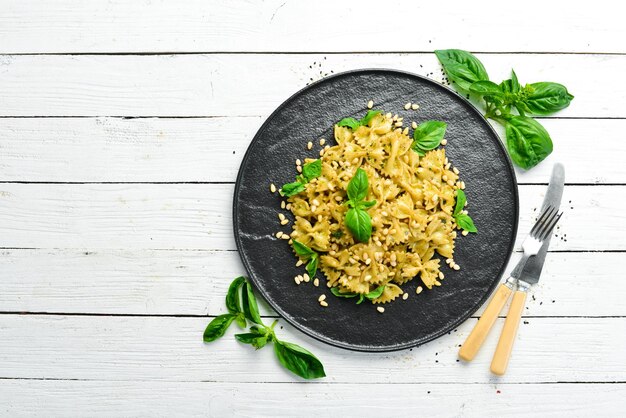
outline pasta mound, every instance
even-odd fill
[[[404,293],[400,286],[418,276],[427,289],[440,285],[440,262],[435,253],[447,258],[453,258],[456,223],[453,216],[458,177],[447,163],[444,149],[429,151],[422,158],[411,149],[412,140],[408,135],[408,129],[393,128],[393,119],[379,113],[366,125],[353,130],[335,125],[334,133],[337,144],[325,150],[322,157],[322,171],[320,176],[310,181],[303,192],[289,197],[290,209],[295,218],[291,237],[320,253],[319,267],[326,277],[328,287],[336,287],[342,292],[366,294],[384,284],[384,292],[372,303],[388,303]],[[365,171],[369,181],[369,189],[365,200],[376,200],[376,204],[367,210],[372,220],[372,236],[366,244],[356,241],[343,222],[348,208],[344,203],[348,200],[346,190],[358,167]]]

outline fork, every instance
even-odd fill
[[[523,255],[507,280],[498,289],[476,325],[462,346],[459,351],[459,357],[466,361],[471,361],[475,356],[482,345],[509,297],[518,284],[518,280],[523,269],[530,257],[537,255],[543,243],[550,235],[554,227],[562,215],[555,207],[548,206],[541,214],[534,225],[529,234],[522,243]],[[525,301],[522,301],[516,305],[523,306]]]

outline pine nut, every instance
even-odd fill
[[[310,140],[307,145],[307,149],[311,150],[313,146],[313,144]]]
[[[413,129],[417,129],[418,126],[416,122],[414,120],[411,124],[411,126]]]
[[[404,293],[402,297],[403,300],[407,300],[409,296],[409,295],[408,293]]]
[[[385,308],[380,306],[376,308],[379,313],[384,313],[385,309]]]
[[[374,103],[373,100],[369,100],[367,104],[368,109],[372,109]]]
[[[276,190],[276,186],[272,183],[271,185],[270,183],[270,189],[271,193],[275,193],[277,189]]]
[[[419,105],[414,103],[413,105],[412,103],[412,110],[416,110],[419,109]]]
[[[420,286],[419,285],[416,289],[416,294],[420,294],[423,290],[424,289]]]
[[[406,103],[404,106],[405,110],[409,110],[411,107],[411,103],[409,102],[410,103]]]

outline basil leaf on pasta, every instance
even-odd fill
[[[294,239],[292,243],[292,245],[297,255],[301,256],[305,258],[309,258],[313,256],[313,255],[317,255],[316,252],[304,244]]]
[[[356,207],[360,209],[366,209],[370,208],[375,205],[376,205],[377,201],[375,200],[371,200],[373,201],[367,201],[359,202]]]
[[[381,111],[379,110],[368,110],[367,114],[360,120],[360,125],[363,126],[368,125],[373,118],[377,115],[381,113]]]
[[[457,215],[456,215],[455,219],[457,223],[463,230],[467,230],[469,232],[477,232],[477,229],[473,222],[473,221],[470,216],[461,213]]]
[[[357,129],[362,124],[357,120],[356,119],[349,117],[351,118],[345,118],[338,122],[337,125],[341,127],[348,127],[353,130]]]
[[[289,183],[288,183],[282,186],[280,190],[279,191],[280,195],[286,197],[290,197],[299,193],[305,190],[305,184],[302,183],[298,181],[295,182]]]
[[[420,124],[414,131],[413,136],[414,140],[412,146],[412,150],[428,151],[438,147],[444,137],[446,131],[447,125],[445,122],[433,120],[429,120]]]
[[[365,293],[365,297],[371,300],[371,299],[375,299],[381,296],[385,288],[385,285],[381,285],[374,290],[366,294]]]
[[[302,174],[305,178],[307,182],[311,180],[320,176],[322,167],[321,161],[322,160],[318,159],[306,164],[302,168]]]
[[[465,205],[466,201],[466,196],[463,190],[457,188],[456,193],[456,203],[455,208],[453,214],[453,216],[455,216],[462,211]]]
[[[346,225],[356,240],[365,243],[371,238],[372,228],[371,218],[369,214],[363,210],[354,208],[348,210],[345,219]]]
[[[355,174],[349,183],[347,188],[347,192],[349,199],[355,203],[362,200],[366,197],[368,190],[369,185],[367,176],[366,172],[362,168],[358,168]]]
[[[306,269],[306,270],[312,280],[315,276],[317,271],[318,266],[319,258],[317,253],[313,253],[315,254],[312,256],[307,264]]]
[[[336,287],[331,287],[330,289],[332,294],[338,297],[345,298],[353,298],[358,296],[358,294],[357,293],[349,292],[342,292]]]

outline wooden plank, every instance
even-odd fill
[[[312,54],[233,54],[136,56],[48,55],[2,56],[0,84],[0,116],[266,116],[282,102],[306,84],[327,74],[358,68],[394,68],[422,74],[441,82],[443,76],[434,53],[417,54],[342,54],[334,55]],[[626,86],[613,82],[614,74],[626,73],[626,55],[479,54],[493,79],[497,81],[510,77],[510,68],[514,67],[522,83],[537,81],[557,81],[565,84],[576,98],[570,107],[558,114],[563,117],[625,117]],[[363,98],[364,110],[366,101],[371,98]]]
[[[129,416],[178,416],[249,417],[254,416],[293,417],[296,410],[299,416],[330,415],[371,417],[392,416],[397,417],[438,416],[560,417],[565,414],[569,417],[599,416],[616,418],[626,407],[626,385],[580,384],[527,384],[523,385],[491,383],[487,384],[407,384],[385,385],[348,383],[339,385],[325,382],[310,384],[276,383],[243,383],[231,384],[211,382],[138,382],[10,380],[1,383],[0,399],[3,405],[3,412],[12,417],[65,417],[75,415],[79,410],[81,415],[93,417]],[[364,400],[375,399],[374,403]]]
[[[130,119],[104,117],[100,118],[0,118],[0,136],[2,140],[0,158],[0,181],[90,182],[230,182],[235,180],[242,157],[262,121],[261,117],[228,117],[189,119],[162,118]],[[626,165],[622,164],[622,134],[626,129],[626,119],[602,120],[546,119],[541,121],[549,131],[555,144],[555,151],[546,161],[529,171],[517,170],[519,183],[544,183],[548,180],[553,163],[560,160],[567,168],[567,183],[626,183]],[[588,138],[594,138],[594,146],[589,147]],[[602,161],[602,164],[589,164],[589,161]]]
[[[93,250],[106,248],[113,249],[205,249],[235,250],[231,215],[233,184],[0,184],[0,209],[2,248],[71,248]],[[557,227],[558,239],[553,240],[550,250],[625,250],[626,246],[623,233],[626,215],[615,209],[625,194],[626,186],[566,186],[563,199],[565,214]],[[519,231],[523,234],[529,230],[545,192],[545,186],[520,186],[520,215]]]
[[[0,315],[0,327],[3,337],[0,341],[0,369],[3,377],[14,378],[57,379],[201,381],[222,382],[293,382],[293,377],[278,365],[272,349],[255,350],[248,346],[242,346],[233,338],[234,328],[223,338],[210,344],[202,343],[202,333],[209,319],[204,318]],[[505,383],[610,382],[626,380],[626,366],[621,348],[626,342],[626,318],[534,318],[522,323],[507,375],[494,381]],[[498,320],[483,348],[471,364],[456,362],[458,348],[477,320],[473,319],[463,324],[455,331],[421,347],[398,352],[381,354],[359,353],[332,347],[310,339],[281,321],[275,330],[281,339],[299,344],[311,350],[323,362],[330,381],[336,383],[370,382],[385,383],[491,383],[495,380],[488,370],[503,319]]]
[[[225,313],[224,296],[232,279],[246,273],[236,251],[142,251],[108,250],[89,252],[70,250],[1,250],[0,255],[0,270],[3,276],[0,306],[3,311],[22,312],[77,313],[157,315],[217,315]],[[524,316],[626,316],[626,307],[622,302],[626,297],[626,285],[620,268],[623,253],[549,253],[541,282],[535,287],[524,312]],[[262,314],[277,315],[265,305],[261,304]],[[296,286],[290,281],[287,286]]]
[[[409,51],[456,47],[487,51],[519,51],[624,52],[624,47],[620,40],[626,37],[621,20],[612,3],[601,1],[583,12],[578,8],[533,0],[525,2],[525,10],[541,10],[544,16],[559,16],[547,25],[541,25],[529,18],[511,18],[521,13],[516,5],[491,2],[480,9],[469,3],[455,2],[444,8],[440,3],[410,2],[401,7],[382,5],[372,0],[355,2],[341,7],[329,0],[304,4],[279,0],[249,2],[242,0],[224,2],[195,0],[182,3],[171,0],[154,3],[146,0],[131,2],[82,1],[80,6],[69,0],[58,0],[34,9],[28,2],[4,1],[4,12],[0,24],[0,44],[4,52],[17,53],[100,52],[219,51]],[[446,30],[442,30],[441,17],[445,16]]]

